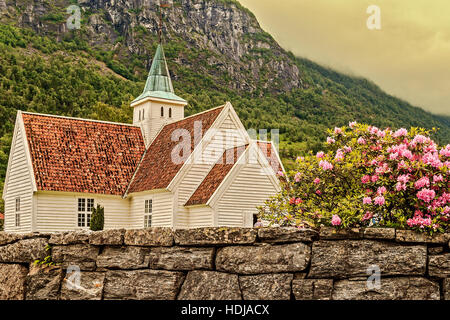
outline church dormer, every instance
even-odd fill
[[[146,144],[148,146],[162,127],[167,123],[183,119],[184,117],[184,108],[187,104],[187,101],[175,95],[172,84],[170,75],[165,58],[163,48],[161,44],[159,44],[155,54],[143,93],[130,104],[134,109],[133,120],[133,124],[140,126],[143,131]]]

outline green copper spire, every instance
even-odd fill
[[[156,51],[147,80],[143,93],[133,101],[133,103],[144,99],[150,97],[186,102],[185,100],[181,98],[174,94],[173,88],[170,75],[165,58],[163,48],[161,44],[159,44]]]

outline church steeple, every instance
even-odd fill
[[[175,95],[169,71],[167,65],[162,44],[160,43],[157,48],[149,73],[144,90],[141,95],[134,100],[130,106],[134,108],[133,119],[133,124],[141,127],[147,147],[151,143],[156,135],[163,126],[171,122],[180,120],[184,118],[184,108],[187,104],[187,101]]]
[[[172,100],[186,103],[185,100],[175,95],[170,75],[164,53],[163,47],[161,43],[158,46],[154,57],[152,63],[143,93],[132,102],[133,104],[137,102],[146,98],[151,97],[162,99]]]

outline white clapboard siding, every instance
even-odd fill
[[[38,193],[35,195],[36,199],[36,223],[37,231],[42,232],[53,232],[74,230],[78,229],[77,224],[77,196],[67,193]]]
[[[126,228],[131,228],[131,215],[129,211],[130,201],[119,196],[110,196],[90,194],[77,194],[61,192],[53,192],[49,193],[43,192],[39,192],[35,195],[36,199],[36,207],[37,211],[36,218],[36,223],[37,231],[42,232],[54,232],[80,229],[77,225],[78,211],[77,213],[78,198],[87,198],[94,199],[94,205],[99,204],[104,207],[105,215],[105,229]]]
[[[124,199],[120,196],[94,196],[97,205],[97,203],[104,207],[105,213],[105,222],[104,229],[118,229],[123,228],[128,229],[132,227],[132,216],[130,210],[130,205],[131,203],[129,199]]]
[[[7,192],[4,196],[5,202],[5,219],[4,230],[7,232],[26,233],[32,231],[33,194],[33,189],[31,171],[29,167],[26,155],[25,143],[27,143],[20,127],[16,123],[15,134],[15,143],[12,145],[11,156],[12,157],[9,168],[9,175],[6,188]],[[16,198],[20,198],[20,227],[15,227],[16,202]]]
[[[132,195],[130,195],[131,199],[130,205],[132,218],[131,225],[132,228],[139,229],[144,227],[145,204],[145,200],[152,200],[152,227],[172,227],[173,219],[173,194],[168,191],[164,192]]]
[[[245,145],[245,141],[243,136],[233,121],[230,114],[229,114],[219,127],[217,134],[205,147],[200,161],[194,161],[193,165],[188,167],[189,168],[187,173],[183,178],[178,188],[178,204],[180,208],[186,203],[207,175],[217,161],[223,154],[226,149]],[[177,217],[177,219],[184,214],[183,210],[179,211]],[[228,138],[228,142],[224,141]]]
[[[248,227],[252,227],[252,216],[257,213],[257,206],[263,205],[265,201],[271,196],[276,194],[277,190],[267,175],[262,174],[261,166],[257,164],[246,163],[241,169],[228,188],[220,199],[217,206],[218,222],[218,226],[226,226],[239,227],[243,226]]]
[[[214,218],[213,212],[212,208],[205,206],[193,207],[189,208],[189,223],[188,228],[189,228],[212,227]]]

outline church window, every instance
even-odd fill
[[[78,218],[77,216],[78,227],[90,227],[90,223],[92,211],[94,207],[94,199],[79,198],[78,201]]]

